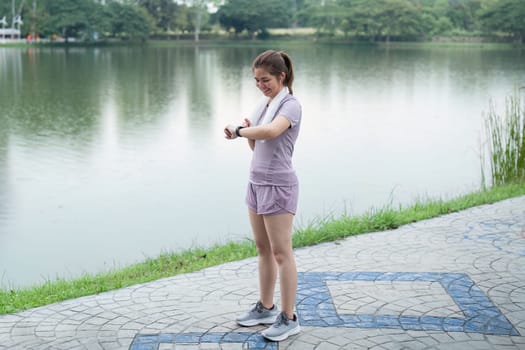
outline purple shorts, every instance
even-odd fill
[[[249,182],[246,197],[246,203],[250,209],[261,215],[273,215],[287,213],[295,215],[298,201],[298,185],[288,186],[256,185]]]

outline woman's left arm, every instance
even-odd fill
[[[264,140],[276,138],[280,135],[291,126],[290,122],[285,116],[279,115],[274,118],[272,122],[267,124],[256,126],[250,127],[246,127],[239,130],[239,135],[246,138],[254,140]]]

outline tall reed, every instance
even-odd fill
[[[525,183],[525,100],[522,87],[521,91],[517,88],[514,94],[506,98],[505,103],[505,112],[503,116],[499,114],[493,101],[490,102],[489,111],[485,118],[485,130],[489,139],[487,143],[488,157],[488,161],[490,168],[492,186],[514,183]],[[485,179],[484,172],[482,177]]]

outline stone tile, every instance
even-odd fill
[[[392,315],[418,316],[455,317],[463,317],[463,313],[439,283],[415,282],[410,283],[399,281],[328,281],[327,284],[338,314],[359,314]],[[402,306],[394,304],[400,300],[404,301]]]

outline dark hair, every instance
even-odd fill
[[[293,94],[292,87],[294,76],[293,67],[291,59],[286,53],[281,51],[267,50],[256,57],[252,65],[252,69],[258,68],[262,68],[268,71],[272,75],[278,77],[283,71],[285,74],[285,78],[283,84],[288,87],[290,94]]]

